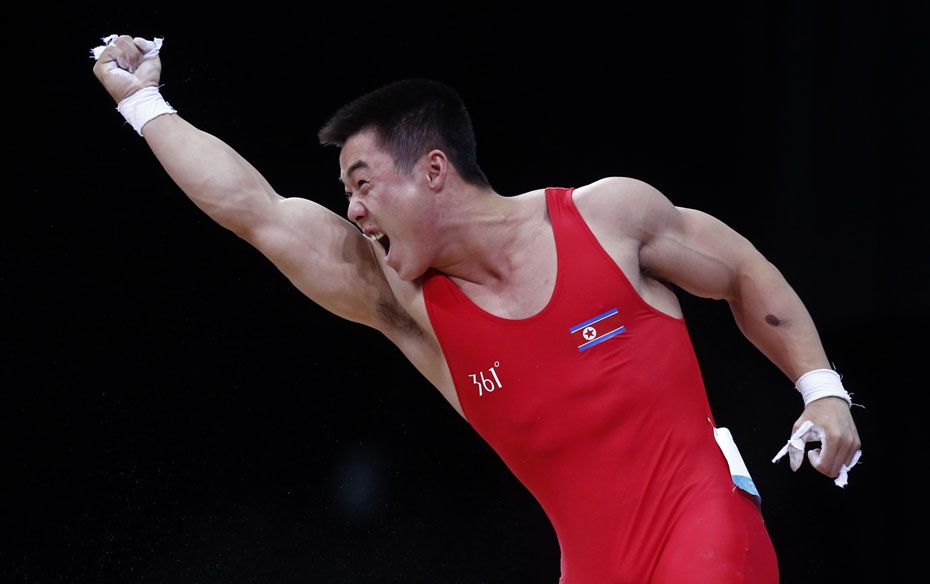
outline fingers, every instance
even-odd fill
[[[861,443],[857,433],[854,429],[848,441],[848,447],[845,453],[840,458],[840,465],[846,465],[847,469],[853,465],[856,458],[856,454],[861,450]]]
[[[136,46],[139,48],[143,55],[155,49],[157,45],[153,40],[148,40],[144,38],[140,37],[135,37],[133,40]]]
[[[794,423],[792,439],[798,434],[799,443],[794,446],[801,452],[796,465],[792,462],[792,468],[799,467],[803,460],[804,442],[820,442],[820,448],[811,449],[806,455],[812,466],[819,472],[833,478],[838,478],[844,465],[850,469],[861,445],[856,427],[846,402],[837,398],[824,398],[810,402],[804,412]]]
[[[93,68],[93,72],[98,79],[106,85],[104,80],[108,73],[114,70],[122,72],[119,63],[119,50],[116,46],[111,44],[105,47],[100,53]]]
[[[816,448],[807,452],[807,456],[810,462],[811,466],[818,470],[820,472],[824,474],[829,474],[824,471],[824,467],[822,464],[822,449]]]
[[[800,468],[803,462],[804,458],[804,443],[802,443],[800,448],[793,448],[789,449],[789,459],[790,467],[795,473]]]
[[[115,42],[123,51],[124,63],[120,63],[121,68],[125,69],[132,74],[141,62],[143,57],[143,53],[136,44],[132,37],[128,35],[121,35]]]
[[[791,470],[796,471],[802,466],[805,456],[810,462],[811,466],[823,474],[834,478],[838,477],[843,464],[850,465],[857,446],[850,433],[835,431],[829,432],[807,420],[802,419],[794,424],[788,450]],[[805,453],[805,445],[811,442],[818,442],[821,447],[811,449]]]
[[[843,434],[827,434],[822,442],[820,449],[814,449],[808,452],[808,456],[811,463],[818,471],[832,478],[838,477],[842,466],[845,465],[849,468],[860,445],[857,435]]]
[[[115,62],[118,67],[132,74],[142,60],[143,53],[136,44],[131,36],[125,35],[121,35],[113,42],[105,48],[98,59],[97,66],[107,68],[110,63]]]

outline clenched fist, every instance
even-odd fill
[[[99,56],[93,69],[94,74],[117,103],[145,87],[158,87],[161,69],[161,61],[157,53],[148,57],[143,56],[155,48],[155,42],[138,37],[134,38],[127,35],[121,35],[113,43],[106,46]]]

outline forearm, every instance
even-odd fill
[[[143,136],[157,158],[172,179],[196,205],[219,224],[237,233],[248,227],[261,214],[263,206],[276,196],[272,188],[256,169],[224,142],[213,136],[196,128],[177,114],[160,115],[144,125]]]
[[[761,257],[740,270],[737,284],[732,297],[728,299],[737,324],[744,335],[794,383],[803,374],[813,369],[831,368],[812,318],[800,298],[773,264]]]

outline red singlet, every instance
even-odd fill
[[[425,305],[450,369],[465,418],[536,498],[553,525],[561,550],[561,584],[675,583],[766,584],[778,582],[777,560],[756,499],[735,485],[726,460],[714,437],[714,423],[697,361],[684,320],[662,313],[644,301],[594,236],[573,203],[572,189],[548,188],[545,196],[556,243],[558,262],[557,280],[550,302],[540,313],[525,319],[507,319],[490,314],[473,303],[443,274],[430,270],[424,280]]]

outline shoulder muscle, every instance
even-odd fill
[[[645,182],[630,178],[612,177],[594,183],[588,187],[592,205],[596,206],[598,215],[638,242],[641,268],[698,296],[707,298],[726,299],[732,296],[737,285],[740,269],[749,262],[764,259],[747,239],[720,220],[702,211],[676,206],[662,193]]]

